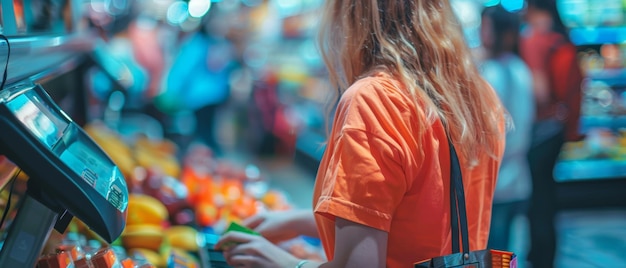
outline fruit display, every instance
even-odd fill
[[[131,144],[125,142],[119,134],[100,122],[95,122],[83,127],[87,134],[105,151],[126,177],[132,177],[136,167],[140,167],[156,169],[163,173],[173,177],[178,177],[180,172],[180,166],[175,156],[177,149],[176,145],[170,141],[166,140],[157,141],[151,140],[144,136],[140,136]]]
[[[108,128],[102,123],[93,123],[84,127],[85,132],[96,142],[118,167],[124,176],[127,177],[132,175],[133,171],[137,164],[136,163],[132,156],[131,148],[127,146],[117,134]]]
[[[67,236],[83,238],[70,241],[81,254],[68,259],[71,254],[59,254],[59,250],[54,251],[48,250],[41,258],[41,267],[48,263],[71,260],[76,267],[203,267],[200,252],[208,248],[207,235],[219,235],[227,231],[227,227],[257,213],[268,210],[285,210],[291,207],[285,193],[269,187],[257,172],[250,173],[234,164],[214,157],[209,148],[201,145],[191,146],[180,161],[176,157],[178,149],[171,141],[152,141],[145,137],[123,138],[102,124],[95,123],[85,127],[86,131],[105,151],[120,168],[125,176],[129,192],[126,227],[119,238],[109,246],[78,219],[74,219],[66,234],[50,240],[47,249],[59,248],[58,244],[67,245]],[[282,247],[303,258],[321,259],[320,249],[295,241]],[[90,262],[83,266],[82,262]]]
[[[153,141],[144,136],[140,136],[135,142],[133,149],[134,157],[139,166],[155,169],[159,169],[166,175],[173,177],[179,177],[181,168],[175,156],[177,150],[176,145],[171,142],[166,140],[160,141]]]

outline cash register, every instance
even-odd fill
[[[73,217],[77,217],[104,240],[112,243],[124,230],[127,211],[128,191],[125,180],[119,169],[95,142],[82,129],[66,115],[41,86],[30,83],[12,85],[0,91],[0,155],[4,155],[28,175],[27,190],[18,207],[15,217],[10,225],[0,252],[0,267],[33,267],[37,260],[53,228],[63,233]]]

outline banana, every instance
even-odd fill
[[[164,239],[163,229],[162,227],[148,224],[137,224],[133,225],[127,225],[121,236],[122,242],[125,247],[130,249],[139,248],[148,249],[158,251],[162,244]]]
[[[177,226],[173,226],[165,230],[165,235],[169,242],[172,247],[178,248],[189,251],[197,251],[199,248],[197,241],[198,231],[192,227],[183,225],[179,225]]]
[[[147,195],[139,194],[130,194],[129,197],[128,204],[127,225],[142,224],[146,224],[161,225],[169,216],[167,209],[163,203],[155,198]]]
[[[159,168],[165,174],[174,178],[178,178],[181,172],[181,168],[179,162],[173,155],[169,154],[163,152],[139,147],[135,147],[134,156],[137,161],[138,165],[148,168]]]

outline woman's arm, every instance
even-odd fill
[[[386,258],[388,233],[384,231],[376,229],[344,219],[336,217],[335,224],[335,244],[334,259],[330,262],[319,267],[386,267]]]
[[[319,234],[317,228],[314,216],[312,210],[299,210],[294,213],[294,223],[297,227],[297,228],[301,235],[309,236],[310,237],[319,238]]]
[[[336,229],[334,259],[328,263],[308,262],[302,263],[297,259],[260,236],[256,236],[235,232],[230,232],[224,235],[216,245],[216,249],[224,249],[225,257],[230,265],[236,265],[266,267],[296,267],[301,268],[324,267],[348,267],[386,267],[387,236],[386,232],[337,217],[335,225]]]
[[[262,235],[269,240],[275,243],[285,240],[291,239],[300,235],[303,235],[311,237],[319,237],[315,221],[312,210],[302,210],[294,210],[267,212],[258,214],[243,221],[243,225],[254,230]]]
[[[387,232],[376,229],[347,220],[337,217],[335,225],[335,244],[334,259],[327,263],[306,262],[301,268],[322,267],[326,268],[343,267],[386,267],[386,262],[387,244],[388,234]]]

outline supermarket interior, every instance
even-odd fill
[[[311,209],[316,172],[323,154],[329,117],[328,96],[331,92],[326,69],[315,42],[323,0],[1,0],[0,32],[7,38],[0,42],[0,71],[5,71],[0,92],[0,206],[4,213],[0,222],[0,267],[228,267],[220,253],[210,247],[218,236],[258,212],[294,209]],[[556,247],[553,267],[626,267],[626,122],[626,0],[554,0],[572,43],[576,46],[582,74],[579,131],[583,139],[564,143],[554,170]],[[527,0],[450,0],[471,48],[480,48],[481,10],[498,4],[512,13],[524,13]],[[528,220],[521,216],[512,221],[509,249],[518,255],[518,267],[532,267],[524,261],[530,249]],[[326,257],[318,239],[302,236],[279,245],[300,258],[322,260]]]

